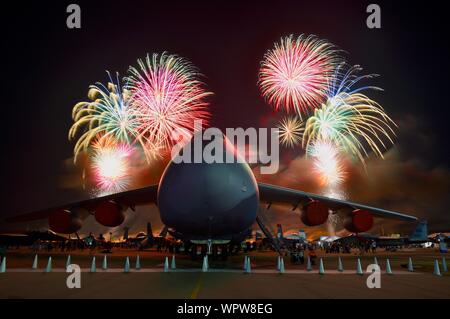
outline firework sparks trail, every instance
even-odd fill
[[[322,194],[327,197],[344,200],[346,199],[346,195],[342,188],[342,184],[346,178],[346,173],[339,151],[331,141],[318,140],[309,150],[309,155],[313,157],[314,168],[319,177],[320,182],[323,188]],[[334,236],[336,232],[336,227],[339,221],[339,216],[330,210],[327,222],[327,229],[330,235]]]
[[[327,187],[332,189],[342,183],[345,177],[345,171],[340,159],[339,152],[336,148],[333,143],[328,141],[320,140],[317,141],[309,148],[308,153],[309,156],[313,157],[314,169],[319,176],[320,182],[322,186]]]
[[[69,131],[69,139],[74,139],[78,133],[84,131],[78,139],[74,148],[74,160],[76,161],[80,152],[87,151],[94,140],[100,136],[104,138],[111,136],[117,140],[127,143],[134,143],[137,128],[139,123],[137,120],[136,113],[130,103],[130,93],[127,89],[122,90],[117,74],[114,80],[109,73],[107,71],[110,81],[106,86],[100,83],[95,85],[91,85],[88,96],[91,101],[78,103],[73,107],[72,115],[74,122]]]
[[[366,145],[377,155],[383,158],[382,149],[386,149],[386,140],[393,144],[392,136],[396,134],[391,127],[396,125],[388,116],[379,104],[360,92],[369,89],[382,90],[376,87],[366,86],[357,88],[353,87],[362,80],[373,78],[375,75],[358,76],[357,73],[362,69],[358,66],[349,67],[343,64],[337,68],[332,80],[329,85],[327,92],[328,97],[325,103],[315,110],[314,115],[307,120],[303,137],[303,145],[307,148],[317,140],[330,140],[339,148],[351,154],[364,163],[364,157],[368,157],[368,151]]]
[[[159,149],[167,149],[174,144],[174,133],[189,137],[194,133],[194,120],[202,120],[205,125],[209,117],[208,104],[204,99],[213,94],[203,89],[203,83],[198,80],[199,73],[191,63],[180,57],[164,53],[148,56],[143,60],[138,60],[138,68],[129,67],[128,87],[132,94],[132,102],[137,111],[139,123],[137,129],[138,133],[137,138],[151,150],[155,146]]]
[[[313,35],[306,36],[301,35],[295,39],[292,35],[281,39],[280,43],[276,43],[274,47],[266,53],[262,62],[259,74],[259,86],[263,96],[277,111],[281,108],[288,112],[295,111],[300,118],[306,113],[318,106],[325,97],[325,92],[328,82],[329,77],[341,60],[334,45]]]

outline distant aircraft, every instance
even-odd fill
[[[430,241],[428,238],[428,232],[427,221],[420,221],[411,235],[406,237],[393,238],[383,237],[379,237],[376,241],[378,247],[395,246],[401,246],[417,244],[422,244]]]
[[[147,223],[147,228],[146,232],[140,232],[134,237],[129,237],[128,232],[129,228],[125,227],[124,232],[123,241],[130,243],[134,243],[140,250],[144,249],[148,247],[152,247],[156,243],[161,243],[165,241],[168,233],[168,228],[165,226],[162,228],[158,236],[154,236],[153,233],[152,227],[150,222]]]
[[[283,250],[289,252],[290,259],[292,263],[304,263],[305,251],[307,247],[311,248],[310,243],[307,239],[306,234],[304,230],[300,230],[296,233],[289,232],[286,236],[283,232],[282,224],[277,224],[277,231],[276,240],[278,243],[278,247],[273,246],[281,255],[283,252]],[[276,249],[279,248],[279,250]]]
[[[287,235],[284,235],[283,229],[281,224],[277,224],[277,239],[280,243],[280,248],[284,248],[289,250],[294,248],[296,244],[304,244],[308,243],[305,232],[301,229],[297,234],[295,233],[291,233]]]
[[[423,244],[430,241],[428,237],[428,232],[427,221],[420,221],[413,232],[410,236],[402,237],[384,237],[376,236],[368,234],[361,234],[353,235],[346,237],[342,237],[334,241],[338,242],[345,243],[370,242],[375,242],[378,247],[399,247],[408,245]]]
[[[38,240],[45,241],[64,241],[67,239],[61,236],[50,230],[46,231],[29,231],[10,233],[4,233],[0,234],[0,246],[30,246]]]
[[[293,211],[299,209],[301,213],[301,221],[307,226],[317,226],[326,223],[330,212],[341,214],[344,219],[345,228],[351,232],[360,233],[371,229],[374,217],[389,218],[406,221],[416,221],[417,217],[355,203],[326,197],[301,191],[257,182],[248,164],[241,160],[236,151],[224,137],[224,159],[230,156],[234,159],[234,163],[205,163],[191,163],[171,161],[167,166],[158,184],[138,189],[54,207],[7,219],[8,222],[23,222],[39,219],[48,218],[50,228],[58,233],[69,234],[76,232],[82,227],[83,221],[88,215],[94,215],[97,222],[105,226],[114,227],[121,225],[124,220],[124,212],[130,207],[134,212],[135,206],[153,203],[158,206],[162,222],[173,237],[189,244],[203,245],[222,244],[240,244],[249,234],[252,224],[256,221],[266,236],[273,238],[259,216],[260,202],[267,203],[269,208],[274,202],[291,205]]]

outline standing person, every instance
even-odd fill
[[[371,246],[372,248],[372,253],[376,253],[376,250],[377,246],[376,241],[373,241]]]

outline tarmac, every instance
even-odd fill
[[[164,272],[164,258],[168,255],[170,264],[171,255],[164,252],[149,251],[139,252],[135,250],[124,249],[108,254],[108,270],[101,270],[103,254],[96,251],[70,252],[72,262],[81,266],[81,288],[69,289],[66,284],[69,274],[65,271],[66,252],[41,252],[38,256],[38,269],[30,268],[35,254],[28,250],[8,251],[6,273],[0,273],[0,298],[99,298],[162,298],[197,299],[210,298],[214,299],[243,298],[271,299],[282,298],[292,299],[325,298],[450,298],[450,274],[442,270],[442,255],[432,249],[419,249],[391,253],[382,251],[375,254],[358,255],[354,254],[329,254],[319,253],[318,258],[323,258],[325,274],[318,274],[318,259],[311,272],[306,270],[306,264],[301,265],[293,264],[285,257],[285,273],[281,274],[277,271],[276,255],[272,252],[249,252],[251,263],[251,274],[243,274],[244,253],[232,256],[226,261],[210,259],[208,272],[202,272],[202,259],[192,260],[187,256],[176,255],[177,269]],[[381,287],[369,289],[366,283],[369,273],[366,273],[366,267],[373,262],[375,255],[381,267]],[[433,275],[434,259],[440,260],[442,276]],[[356,275],[356,266],[357,258],[361,260],[364,275]],[[393,275],[385,274],[385,263],[387,257],[390,261]],[[46,274],[45,270],[49,255],[52,256],[52,271]],[[130,257],[130,272],[124,274],[125,256]],[[409,256],[413,259],[414,272],[410,272],[406,269]],[[96,255],[96,273],[90,273],[91,260]],[[337,260],[340,255],[344,268],[343,272],[337,271]],[[140,257],[141,270],[134,269],[137,253]]]

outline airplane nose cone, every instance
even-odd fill
[[[257,209],[259,204],[259,199],[256,180],[248,165],[244,163],[207,163],[203,161],[199,163],[171,162],[166,169],[161,180],[158,193],[158,203],[163,223],[175,229],[180,232],[195,235],[202,235],[206,237],[236,234],[250,227],[256,218]],[[224,157],[234,150],[229,147],[224,147]],[[183,149],[184,152],[189,144]]]

